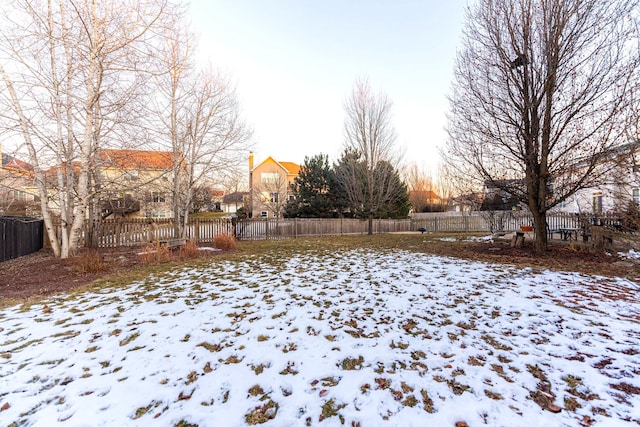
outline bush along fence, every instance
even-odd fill
[[[346,235],[362,235],[368,232],[368,220],[345,218],[327,219],[311,218],[260,219],[242,220],[226,218],[197,219],[190,222],[186,231],[186,238],[201,243],[211,243],[218,234],[231,234],[239,240],[257,240]],[[373,233],[418,232],[421,228],[426,232],[445,233],[449,232],[488,233],[519,231],[521,226],[534,224],[532,218],[528,215],[520,213],[510,213],[501,215],[439,216],[417,219],[376,219],[373,223]],[[173,219],[117,219],[102,221],[86,227],[83,233],[86,246],[104,247],[135,246],[176,238]],[[587,220],[593,223],[594,219],[566,214],[555,214],[547,217],[548,229],[569,228],[580,228]],[[598,224],[615,226],[614,219],[597,218]]]
[[[43,246],[43,221],[35,218],[23,217],[0,216],[0,262],[28,254],[40,250]]]

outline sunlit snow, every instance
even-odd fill
[[[365,249],[321,254],[304,252],[285,260],[271,253],[237,262],[215,260],[206,268],[184,269],[126,287],[51,299],[37,305],[0,309],[0,424],[27,426],[244,426],[255,423],[270,426],[453,426],[460,420],[471,426],[523,426],[637,425],[640,421],[640,286],[628,280],[491,265],[407,252]]]

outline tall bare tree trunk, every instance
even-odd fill
[[[617,163],[610,161],[612,155],[629,141],[625,140],[626,117],[632,101],[631,94],[638,89],[640,66],[637,0],[480,0],[469,7],[462,48],[457,59],[448,128],[450,137],[443,154],[448,164],[448,170],[457,180],[470,182],[477,192],[484,185],[489,185],[526,205],[533,215],[536,229],[536,250],[546,250],[546,216],[549,211],[579,191],[608,183]]]

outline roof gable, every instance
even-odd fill
[[[275,159],[271,156],[269,156],[262,162],[254,168],[254,170],[259,168],[266,164],[271,163],[281,168],[290,175],[298,175],[301,167],[297,164],[292,162],[280,162]]]
[[[9,168],[21,171],[33,171],[33,167],[29,164],[21,160],[20,160],[13,156],[6,154],[2,154],[1,159],[2,157],[2,164],[1,166],[5,168]]]

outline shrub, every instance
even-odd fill
[[[153,244],[148,244],[144,249],[141,255],[141,261],[146,264],[152,264],[165,262],[171,259],[171,250],[164,246]]]
[[[215,237],[213,242],[215,247],[222,250],[234,250],[236,247],[236,239],[232,235],[228,234],[220,234]]]
[[[73,259],[74,266],[80,273],[87,274],[100,272],[106,270],[108,266],[104,261],[102,255],[100,251],[96,249],[87,249],[80,252],[78,256]]]
[[[185,245],[180,247],[179,250],[178,255],[181,259],[185,259],[196,258],[200,256],[201,252],[196,242],[192,240],[187,240]]]

